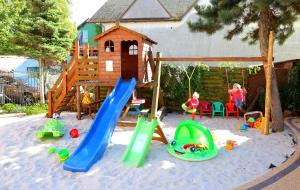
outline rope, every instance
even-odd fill
[[[229,91],[230,88],[229,81],[227,68],[225,68],[226,75],[227,83],[227,88]]]
[[[245,88],[245,79],[244,72],[244,68],[242,68],[242,72],[243,84],[243,88]]]

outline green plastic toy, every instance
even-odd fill
[[[252,122],[251,123],[255,122],[255,119],[253,117],[249,117],[248,122]]]
[[[181,122],[178,126],[176,130],[174,139],[171,144],[167,145],[168,152],[172,155],[180,159],[191,161],[201,161],[211,159],[217,156],[218,150],[214,143],[213,138],[210,132],[207,128],[195,121],[191,120],[186,120]]]
[[[198,110],[195,109],[191,109],[186,112],[190,113],[194,113]],[[187,107],[186,104],[182,104],[181,106],[184,111],[185,111]]]
[[[62,161],[62,162],[68,159],[69,158],[70,150],[68,149],[62,149],[58,151],[57,155],[60,161]]]
[[[52,147],[48,149],[48,153],[51,154],[53,154],[56,150],[56,148],[54,147]]]
[[[38,138],[42,138],[46,136],[61,137],[64,135],[65,128],[64,127],[64,123],[59,121],[55,119],[50,119],[44,126],[43,130],[36,133],[36,135]]]

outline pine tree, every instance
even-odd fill
[[[197,13],[199,19],[195,22],[188,22],[188,26],[192,32],[205,32],[209,34],[212,34],[219,30],[223,29],[226,24],[230,28],[225,35],[225,39],[231,40],[235,35],[243,35],[243,40],[248,42],[250,44],[254,44],[259,40],[261,56],[267,56],[268,50],[268,43],[269,39],[268,36],[271,30],[275,32],[275,37],[279,44],[283,44],[294,31],[294,27],[293,25],[300,13],[300,0],[210,0],[210,5],[199,5],[195,6]],[[273,67],[272,72],[272,77],[271,94],[272,98],[271,102],[272,126],[273,131],[283,131],[283,118],[277,83],[275,71]]]
[[[18,2],[23,2],[21,10],[16,10],[12,7],[18,18],[13,18],[13,21],[7,25],[8,30],[13,31],[10,36],[5,37],[8,41],[5,48],[0,47],[0,53],[7,54],[25,56],[38,60],[40,64],[40,97],[42,102],[44,102],[44,66],[46,60],[59,61],[65,59],[69,52],[76,34],[76,29],[74,24],[70,22],[69,15],[69,5],[67,0],[31,0],[23,1],[19,0]],[[0,0],[9,4],[12,2],[8,0]]]
[[[26,16],[26,8],[25,10],[26,5],[25,1],[21,0],[16,1],[0,0],[0,51],[0,55],[14,55],[18,54],[18,48],[13,42],[15,36],[16,28],[21,26],[18,24],[23,23],[22,21],[24,17],[25,14]]]

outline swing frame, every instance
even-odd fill
[[[274,33],[272,30],[269,35],[269,46],[267,57],[195,57],[191,58],[185,57],[161,57],[159,52],[154,60],[158,62],[262,62],[265,70],[266,84],[265,106],[265,121],[262,128],[262,133],[266,135],[270,134],[269,133],[270,116],[271,104],[271,83],[272,73],[273,59],[274,37]],[[206,65],[210,65],[208,64],[206,63]]]

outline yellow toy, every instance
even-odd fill
[[[226,143],[225,149],[230,151],[231,150],[235,147],[233,146],[237,146],[237,145],[236,141],[231,140],[227,140]]]
[[[91,104],[92,102],[92,100],[90,94],[87,90],[84,90],[82,102],[84,104]]]

